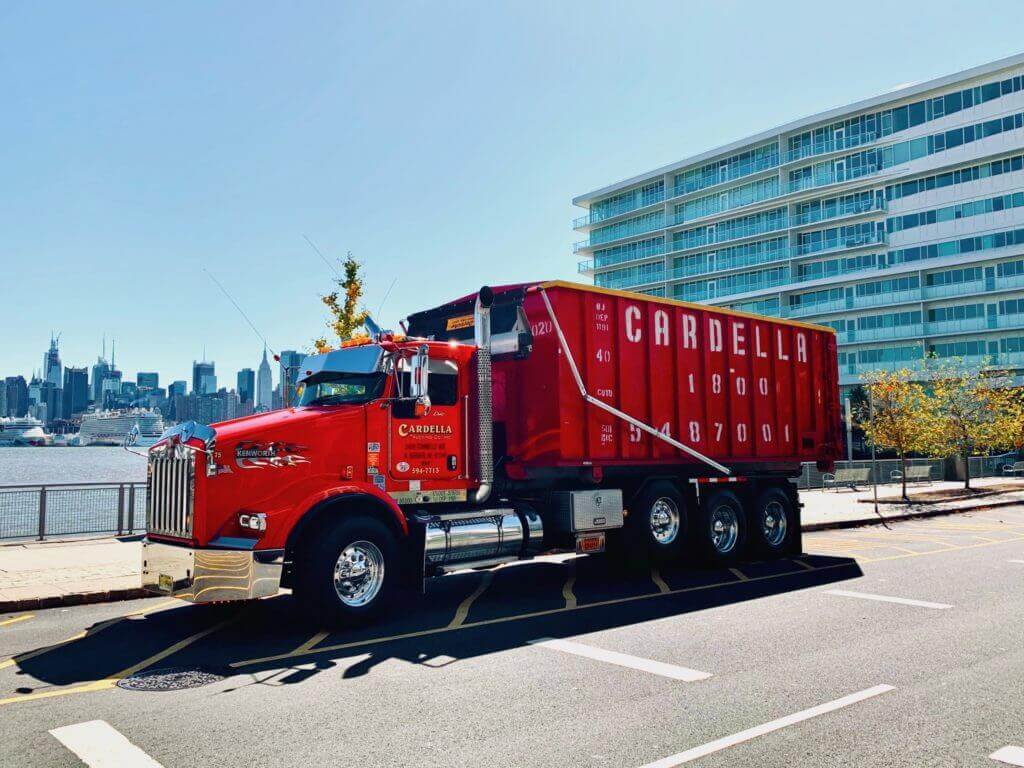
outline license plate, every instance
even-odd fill
[[[596,553],[603,552],[605,547],[605,534],[603,533],[578,535],[577,540],[577,552],[582,553]]]
[[[172,576],[167,574],[159,574],[158,579],[158,586],[160,590],[168,593],[173,592],[174,584],[174,580]]]

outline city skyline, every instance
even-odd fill
[[[89,370],[89,384],[91,389],[93,378],[92,369],[101,360],[120,373],[122,382],[133,382],[138,384],[139,376],[158,375],[161,388],[166,388],[171,382],[182,381],[187,382],[189,394],[194,391],[193,380],[195,364],[216,365],[216,361],[203,349],[204,357],[194,357],[187,372],[177,375],[168,374],[160,366],[144,365],[133,372],[125,367],[116,364],[116,355],[107,358],[102,341],[99,354],[90,360],[68,360],[59,346],[63,334],[50,332],[50,348],[44,352],[44,364],[26,370],[16,370],[11,367],[4,367],[0,360],[0,381],[9,376],[22,376],[27,384],[36,379],[52,382],[63,389],[64,383],[63,371],[68,369]],[[224,383],[218,383],[212,392],[223,388],[229,391],[237,391],[237,374],[244,370],[256,371],[260,364],[259,356],[263,354],[263,348],[259,346],[259,351],[254,356],[254,361],[234,371],[227,369],[215,372],[214,379],[218,380],[225,374]],[[46,358],[56,353],[56,370],[60,371],[58,380],[47,377]],[[273,388],[279,387],[279,377],[272,374]],[[280,367],[275,361],[270,367],[271,372]],[[296,353],[301,357],[308,353],[300,350]],[[285,350],[295,354],[295,350]]]
[[[642,14],[612,4],[409,7],[314,5],[249,14],[239,8],[206,14],[200,35],[187,15],[169,7],[70,6],[54,16],[14,3],[0,10],[9,41],[1,81],[11,119],[0,125],[0,147],[11,198],[0,212],[0,239],[5,284],[15,287],[4,304],[0,369],[27,372],[39,366],[50,328],[65,330],[61,357],[77,365],[93,363],[101,333],[117,337],[118,365],[131,373],[158,365],[165,374],[185,379],[201,345],[230,373],[259,362],[260,340],[203,269],[223,284],[276,351],[304,348],[324,332],[327,312],[318,298],[332,289],[334,274],[304,239],[305,234],[330,261],[350,251],[365,265],[366,305],[390,328],[405,316],[490,284],[554,278],[578,279],[572,254],[572,195],[806,114],[1013,53],[1021,48],[1015,25],[991,22],[1019,15],[1014,4],[980,2],[968,14],[958,7],[931,7],[927,13],[899,4],[865,2],[862,12],[884,18],[893,35],[830,36],[821,32],[846,17],[839,9],[810,4],[783,15],[770,5],[743,7],[749,27],[735,31],[736,5],[654,3]],[[757,49],[758,63],[725,53]],[[727,49],[717,30],[731,30]]]

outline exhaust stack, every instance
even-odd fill
[[[493,301],[493,292],[490,287],[484,286],[479,289],[474,311],[475,343],[477,347],[477,415],[480,487],[475,492],[474,499],[475,503],[484,503],[491,495],[494,479],[492,399],[491,338],[490,312]]]

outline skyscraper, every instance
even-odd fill
[[[176,396],[185,396],[187,389],[187,382],[183,380],[174,380],[168,388],[168,397],[172,398]]]
[[[51,337],[49,350],[44,355],[42,373],[42,379],[55,385],[58,389],[62,387],[62,365],[58,349],[59,335],[55,338],[51,332]]]
[[[7,415],[17,417],[24,417],[28,412],[28,386],[24,376],[19,376],[6,377],[5,381],[7,397]]]
[[[99,407],[102,407],[104,382],[109,375],[111,370],[111,366],[106,359],[106,346],[104,337],[101,356],[97,357],[97,361],[92,368],[92,379],[90,387],[90,400]]]
[[[137,385],[139,390],[147,389],[150,390],[155,390],[159,388],[159,374],[155,372],[137,372]]]
[[[298,376],[304,354],[293,350],[285,350],[280,353],[280,376],[282,397],[284,406],[289,407],[295,405],[295,394]]]
[[[212,361],[193,361],[192,388],[193,394],[200,395],[215,393],[217,391],[215,369],[215,363]]]
[[[78,368],[70,366],[64,368],[63,385],[63,396],[61,417],[67,419],[86,410],[89,402],[88,369],[84,367]]]
[[[272,372],[269,364],[267,358],[266,348],[264,348],[262,360],[258,368],[257,409],[262,411],[271,410],[273,406],[273,393]]]
[[[237,375],[237,392],[241,403],[253,403],[255,392],[255,372],[250,368],[242,368]]]

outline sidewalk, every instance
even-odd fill
[[[102,539],[24,543],[0,545],[0,613],[58,606],[126,599],[144,596],[141,587],[141,540],[106,538]]]
[[[878,485],[878,515],[874,511],[872,487],[868,486],[861,490],[812,490],[799,492],[803,505],[803,531],[809,531],[853,527],[879,523],[881,518],[887,521],[919,517],[927,517],[1024,503],[1024,479],[1004,478],[980,478],[971,480],[972,488],[979,493],[970,497],[955,497],[939,500],[934,499],[963,489],[963,483],[959,481],[908,484],[907,489],[911,504],[900,501],[900,484]]]
[[[141,541],[109,538],[0,545],[0,613],[90,602],[101,602],[145,596],[140,587]],[[899,486],[890,484],[878,487],[879,514],[886,520],[940,515],[1024,503],[1024,480],[990,478],[971,481],[980,492],[976,497],[899,504]],[[858,491],[803,491],[799,494],[803,503],[803,531],[863,526],[880,523],[872,502],[872,488]],[[907,486],[910,497],[942,495],[963,487],[958,481]]]

